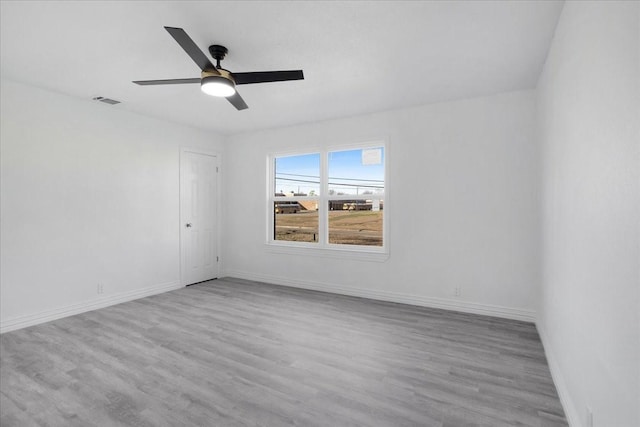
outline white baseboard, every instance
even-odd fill
[[[539,320],[536,321],[536,327],[542,342],[545,354],[549,367],[554,384],[560,399],[561,404],[564,410],[567,421],[570,427],[583,427],[570,395],[556,357],[550,342],[545,328]]]
[[[536,311],[512,308],[450,299],[421,296],[392,292],[342,286],[333,284],[304,280],[294,280],[285,277],[251,273],[234,270],[224,270],[224,276],[263,282],[273,284],[359,297],[398,303],[456,311],[524,321],[534,323],[536,319]]]
[[[35,325],[97,309],[169,291],[181,288],[183,286],[178,282],[170,282],[145,288],[128,291],[102,297],[92,300],[63,307],[43,311],[38,313],[21,316],[0,321],[0,333],[3,333]]]

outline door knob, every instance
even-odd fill
[[[186,223],[186,227],[188,228],[192,227],[192,223]]]

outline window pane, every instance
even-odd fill
[[[329,152],[328,159],[328,169],[329,195],[382,195],[384,191],[384,147],[373,147],[370,148],[342,151]]]
[[[341,244],[375,246],[383,246],[383,201],[378,199],[372,199],[368,200],[335,200],[329,201],[329,243],[336,244]]]
[[[295,195],[306,196],[318,196],[320,192],[320,153],[315,154],[281,157],[275,158],[275,175],[274,190],[275,196]]]
[[[313,200],[299,201],[283,201],[274,202],[274,240],[286,241],[309,242],[318,242],[318,219],[317,202]]]

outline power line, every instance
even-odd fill
[[[347,178],[329,177],[327,178],[332,179],[350,181],[375,182],[385,183],[384,182],[384,180],[365,179]],[[309,175],[298,174],[284,173],[280,173],[276,175],[276,180],[279,175],[293,176],[304,177],[315,178],[319,179],[319,176]]]
[[[362,184],[362,185],[355,184],[339,183],[334,183],[330,182],[327,184],[335,186],[360,187],[365,188],[373,188],[384,189],[384,186],[379,186]],[[298,179],[286,178],[276,178],[276,180],[283,181],[298,182],[307,183],[320,184],[319,181],[302,180]]]

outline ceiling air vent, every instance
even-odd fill
[[[97,97],[93,97],[93,100],[105,103],[111,105],[119,104],[121,102],[116,100],[115,100],[108,98],[107,98],[100,96],[95,96]]]

